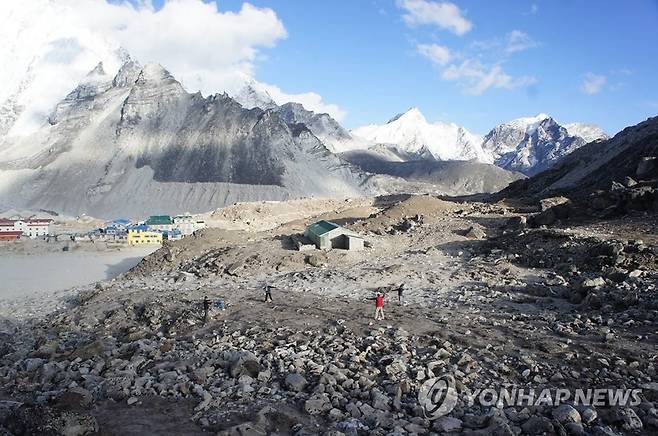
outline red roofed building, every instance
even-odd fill
[[[23,232],[21,231],[0,231],[0,241],[15,241],[19,239],[22,236]]]
[[[50,225],[52,221],[51,219],[41,219],[33,218],[24,220],[22,219],[12,220],[4,219],[0,219],[0,235],[15,232],[21,232],[21,234],[32,238],[43,236],[46,236],[50,234]]]

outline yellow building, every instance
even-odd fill
[[[156,244],[162,244],[162,233],[150,230],[148,226],[144,225],[138,225],[129,227],[127,233],[127,238],[128,244],[133,245]]]

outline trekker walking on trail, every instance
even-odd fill
[[[376,297],[375,300],[376,311],[375,312],[375,320],[384,320],[384,314],[383,310],[384,304],[384,297],[382,293],[378,292]]]
[[[270,301],[270,302],[274,301],[272,299],[271,289],[274,287],[268,284],[264,286],[265,300],[263,301],[267,302]]]
[[[206,296],[204,296],[203,304],[204,316],[203,320],[204,324],[207,323],[208,319],[209,311],[212,303],[210,299]]]
[[[403,304],[404,297],[403,294],[405,286],[404,284],[400,284],[397,288],[397,293],[399,306]]]

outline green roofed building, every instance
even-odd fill
[[[330,221],[322,220],[307,227],[304,235],[316,245],[320,249],[326,250],[338,248],[352,250],[362,250],[364,246],[364,240],[359,234]]]
[[[171,216],[165,215],[157,215],[153,216],[150,216],[145,223],[148,226],[153,230],[165,231],[169,231],[173,230],[174,225],[173,220]]]

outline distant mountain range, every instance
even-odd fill
[[[592,124],[572,123],[563,126],[547,114],[516,119],[495,127],[483,137],[455,124],[440,121],[429,123],[419,109],[415,107],[395,116],[382,126],[374,124],[356,128],[349,133],[327,114],[316,114],[306,110],[300,104],[285,104],[279,109],[267,92],[256,83],[248,83],[234,98],[244,106],[278,110],[285,114],[286,122],[302,122],[335,153],[367,149],[381,159],[393,161],[431,160],[442,161],[456,161],[473,160],[483,163],[491,163],[508,170],[532,175],[549,168],[559,159],[587,143],[608,138],[607,134],[600,128]]]
[[[429,122],[415,107],[380,125],[370,125],[348,131],[327,114],[311,112],[298,103],[276,104],[259,82],[249,82],[232,97],[225,93],[204,97],[199,93],[191,94],[159,64],[141,65],[122,52],[122,65],[109,74],[101,62],[53,109],[44,125],[32,133],[11,134],[12,126],[26,109],[11,102],[26,100],[15,94],[0,106],[0,208],[45,209],[76,215],[84,213],[104,218],[118,215],[139,216],[160,212],[206,211],[239,201],[276,200],[306,196],[343,197],[393,192],[429,192],[455,195],[497,191],[526,174],[532,175],[551,166],[560,158],[590,141],[607,137],[598,127],[584,124],[560,125],[548,115],[520,119],[499,125],[482,138],[453,123]]]
[[[353,137],[360,137],[365,139],[370,150],[393,154],[403,160],[474,160],[485,163],[491,163],[508,170],[517,171],[531,176],[548,168],[563,156],[589,142],[608,138],[598,126],[576,123],[561,126],[550,116],[543,114],[534,117],[520,118],[497,126],[483,137],[471,133],[462,127],[444,122],[428,123],[418,108],[412,108],[406,112],[395,117],[383,125],[369,125],[352,130]]]

